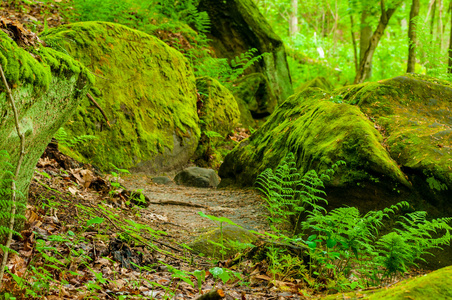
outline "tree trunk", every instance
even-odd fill
[[[291,0],[291,9],[289,21],[289,33],[290,37],[294,37],[299,31],[298,24],[298,0]]]
[[[369,47],[372,36],[372,29],[367,19],[370,14],[366,7],[364,8],[361,15],[361,20],[360,41],[360,55],[359,59],[360,63],[362,62],[364,55],[366,51]],[[372,67],[372,63],[370,61],[369,71],[367,74],[365,79],[366,79],[370,78],[371,74]]]
[[[351,35],[353,47],[354,53],[354,58],[355,72],[358,72],[358,59],[357,46],[355,34],[354,29],[354,21],[352,13],[351,15],[350,13],[351,31]]]
[[[377,28],[373,34],[371,38],[368,46],[364,53],[361,56],[360,66],[355,78],[354,84],[362,83],[369,75],[371,70],[371,66],[373,55],[378,44],[380,40],[383,35],[384,31],[388,24],[389,20],[395,12],[397,7],[401,4],[401,1],[394,3],[393,7],[386,9],[385,4],[383,0],[381,0],[381,16]]]
[[[451,16],[451,21],[450,38],[448,52],[449,61],[448,62],[448,73],[451,73],[452,75],[452,14]],[[451,2],[451,7],[452,5],[452,0]]]
[[[410,12],[409,28],[408,33],[409,43],[409,47],[407,67],[407,73],[414,73],[415,71],[416,53],[417,40],[416,29],[416,24],[417,20],[415,18],[419,15],[420,1],[421,0],[413,0]]]

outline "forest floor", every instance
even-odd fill
[[[225,217],[247,229],[258,231],[268,231],[265,202],[255,190],[238,190],[182,187],[172,183],[168,185],[156,185],[148,176],[136,174],[113,179],[111,175],[102,175],[90,166],[78,163],[49,146],[38,164],[31,186],[24,231],[14,238],[11,248],[19,253],[10,256],[8,267],[10,272],[5,275],[3,287],[18,299],[127,299],[196,299],[202,294],[219,289],[227,299],[305,299],[309,292],[299,281],[290,280],[286,281],[272,280],[266,261],[257,262],[244,258],[240,265],[233,259],[224,260],[210,259],[195,255],[184,249],[184,245],[206,230],[219,226],[214,222],[199,215],[199,210],[208,215]],[[148,207],[139,207],[130,202],[131,196],[130,191],[142,188]],[[212,268],[228,274],[229,279],[213,274]],[[116,179],[122,186],[115,184]],[[196,277],[203,271],[201,278]]]

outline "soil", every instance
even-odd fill
[[[122,185],[129,190],[134,190],[143,189],[142,193],[152,202],[146,209],[141,211],[142,217],[159,215],[167,226],[164,230],[181,242],[186,242],[199,233],[205,231],[206,229],[218,226],[218,224],[198,214],[199,210],[208,215],[225,217],[246,229],[258,231],[269,231],[266,208],[264,207],[265,201],[256,190],[250,189],[228,189],[200,188],[180,186],[174,183],[166,184],[155,184],[150,177],[140,174],[134,174],[123,177]],[[167,204],[157,204],[154,202],[162,202]]]

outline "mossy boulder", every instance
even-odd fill
[[[117,166],[151,174],[174,169],[185,164],[195,152],[200,134],[196,104],[196,87],[193,72],[185,58],[177,51],[156,38],[147,34],[118,24],[103,22],[84,22],[62,26],[52,30],[44,37],[49,44],[58,45],[87,66],[99,77],[91,91],[95,100],[104,110],[112,126],[109,127],[100,111],[87,99],[78,107],[75,115],[65,126],[66,130],[73,135],[94,135],[99,138],[89,144],[75,149],[73,154],[104,169],[108,169],[111,163]]]
[[[334,86],[324,77],[320,76],[313,79],[302,84],[297,88],[296,87],[295,93],[298,93],[303,91],[307,89],[308,88],[317,88],[322,89],[326,91],[330,91],[334,90]]]
[[[452,120],[450,113],[452,98],[452,89],[449,83],[438,81],[430,78],[406,75],[383,81],[352,86],[331,92],[312,87],[291,97],[277,108],[275,112],[261,128],[227,155],[219,171],[222,181],[220,185],[234,184],[252,186],[259,173],[268,168],[275,168],[289,151],[295,154],[298,168],[302,171],[313,169],[322,172],[339,160],[345,161],[348,166],[341,168],[327,185],[328,198],[331,207],[343,205],[355,205],[363,210],[380,209],[395,201],[410,200],[416,209],[427,210],[433,216],[452,216],[452,208],[449,203],[452,186]]]
[[[287,62],[285,49],[282,40],[273,30],[265,18],[260,12],[253,0],[230,0],[226,1],[208,0],[201,0],[198,6],[198,10],[207,12],[212,22],[208,36],[211,40],[211,45],[214,49],[217,57],[232,59],[244,53],[253,48],[257,49],[256,55],[261,55],[268,52],[260,61],[255,63],[245,71],[245,75],[256,73],[262,74],[268,83],[268,87],[272,92],[265,94],[266,99],[256,99],[257,103],[269,105],[266,111],[271,112],[276,103],[280,103],[293,93],[292,85]]]
[[[54,134],[71,116],[85,94],[93,78],[84,66],[65,54],[37,44],[35,48],[29,47],[27,51],[19,47],[13,39],[12,39],[0,29],[0,61],[14,98],[21,130],[25,135],[25,154],[16,183],[20,205],[19,213],[23,213],[28,193],[28,188],[35,169],[36,163]],[[6,150],[10,156],[9,161],[13,173],[18,162],[20,153],[20,139],[16,131],[15,118],[2,80],[0,86],[0,150]],[[9,175],[5,171],[7,167],[0,157],[0,192],[10,189]],[[0,208],[2,212],[9,211],[4,202],[6,194],[0,193]]]
[[[452,299],[452,266],[449,266],[419,277],[404,280],[389,288],[383,288],[373,291],[361,291],[358,293],[351,293],[336,295],[325,297],[325,299],[361,299],[363,298],[371,300],[383,299],[387,300],[418,299]]]
[[[198,254],[202,253],[206,256],[221,259],[222,257],[220,250],[224,250],[223,257],[230,257],[240,252],[245,248],[250,247],[250,244],[257,240],[257,237],[252,233],[247,230],[237,226],[231,225],[225,225],[222,229],[216,228],[200,235],[192,242],[188,244],[194,253]],[[223,242],[224,249],[220,246]]]
[[[236,101],[232,93],[217,80],[209,77],[201,77],[196,79],[196,86],[200,95],[199,115],[202,131],[213,131],[218,133],[224,137],[238,126],[240,119],[240,112]]]

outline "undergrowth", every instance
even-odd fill
[[[301,175],[297,169],[294,155],[290,152],[282,161],[275,170],[268,169],[259,175],[256,182],[258,188],[264,195],[270,215],[269,220],[277,234],[267,235],[273,239],[282,240],[288,243],[298,245],[308,258],[299,269],[305,268],[305,272],[296,276],[302,278],[312,287],[319,290],[327,288],[336,291],[350,290],[358,287],[377,286],[404,273],[421,261],[434,249],[450,243],[451,237],[449,224],[452,218],[443,218],[428,220],[426,212],[419,211],[403,213],[409,210],[409,203],[401,202],[379,211],[370,211],[365,214],[360,213],[356,207],[342,207],[327,211],[322,204],[326,205],[324,183],[343,162],[336,163],[327,173],[320,175],[313,169]],[[295,267],[285,262],[288,254],[276,256],[277,251],[273,249],[268,259],[274,270],[286,270]],[[388,229],[389,220],[396,225]]]

